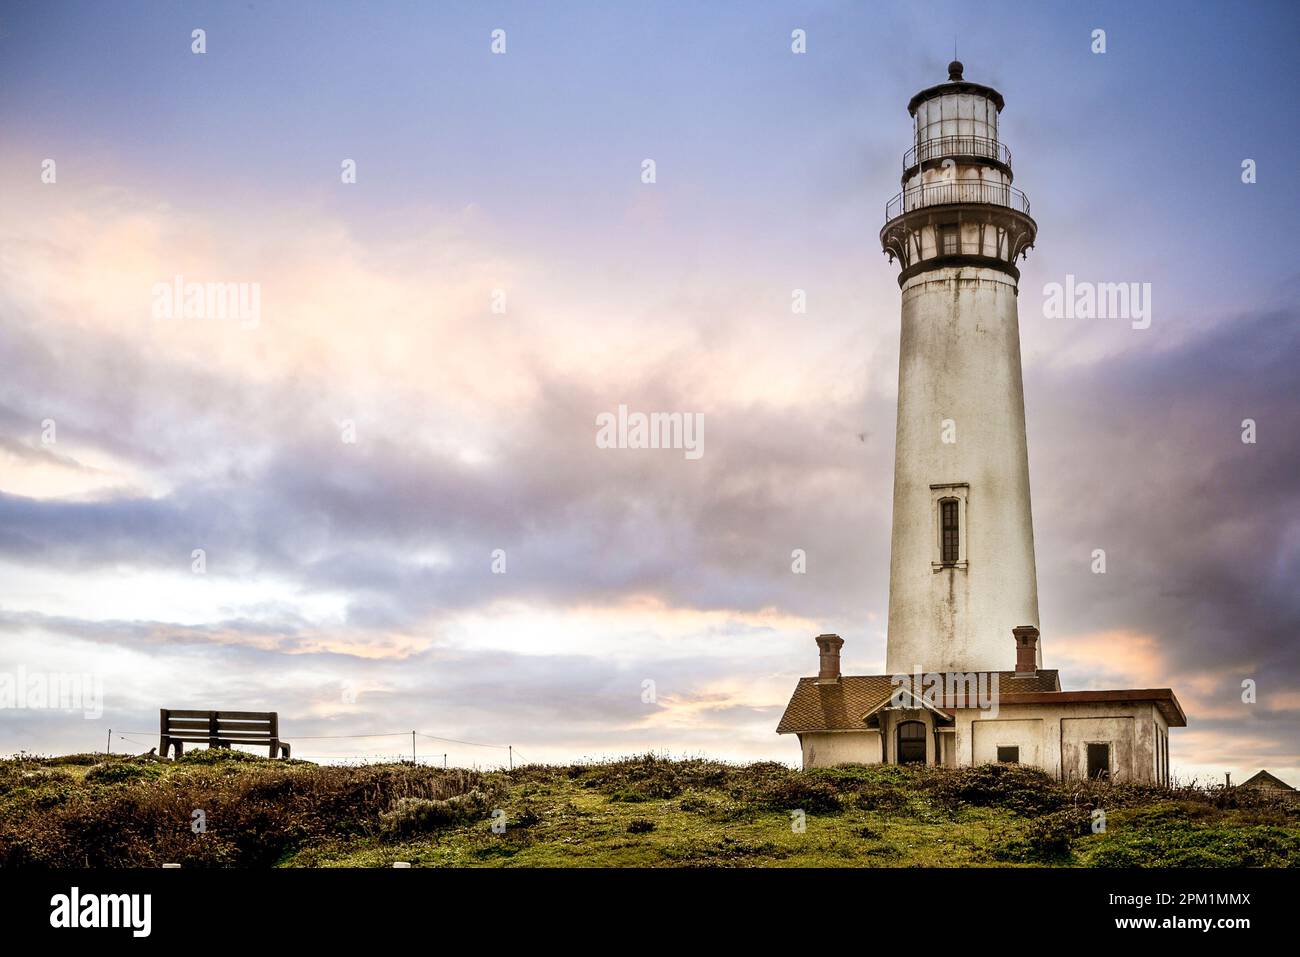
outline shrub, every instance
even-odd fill
[[[176,763],[192,766],[204,766],[234,762],[240,762],[251,763],[272,761],[270,758],[244,751],[237,750],[230,748],[206,748],[184,752]]]
[[[1192,821],[1216,815],[1217,811],[1213,806],[1188,802],[1163,801],[1127,812],[1124,819],[1128,827],[1149,828],[1166,824],[1181,824],[1185,826]]]
[[[1174,868],[1197,867],[1296,867],[1300,859],[1300,837],[1280,827],[1191,827],[1181,824],[1166,824],[1142,831],[1109,830],[1105,838],[1086,859],[1087,864],[1098,867],[1165,867]]]
[[[5,796],[0,817],[0,866],[79,867],[155,867],[167,860],[191,866],[268,867],[302,843],[381,831],[380,815],[403,798],[447,799],[477,789],[486,794],[492,790],[481,773],[408,766],[320,767],[264,759],[187,765],[169,761],[164,778],[127,781],[113,787],[85,786],[70,779],[57,783],[63,794],[53,807],[43,807],[23,789]],[[196,835],[191,829],[195,809],[204,811],[207,831]],[[39,780],[41,794],[56,783]]]
[[[724,790],[738,786],[752,787],[776,772],[783,776],[791,773],[789,768],[775,763],[760,763],[741,768],[720,762],[698,759],[676,761],[649,754],[638,757],[584,766],[583,786],[595,788],[617,800],[628,802],[669,799],[677,796],[687,789]]]
[[[628,833],[635,834],[649,833],[656,829],[656,824],[652,821],[642,818],[636,818],[629,822],[626,829]]]
[[[719,802],[710,799],[698,793],[692,792],[683,796],[679,803],[679,807],[683,812],[706,813],[713,810],[718,806]]]
[[[1069,807],[1032,819],[1021,835],[1005,843],[994,851],[994,856],[1001,860],[1018,861],[1053,861],[1070,857],[1074,839],[1091,833],[1091,813],[1083,808]]]
[[[652,800],[651,796],[646,794],[639,790],[633,789],[624,789],[615,792],[609,796],[609,801],[617,803],[640,803]]]
[[[631,802],[670,798],[679,794],[683,788],[675,763],[649,754],[640,758],[627,761],[616,762],[594,767],[586,782],[588,786],[593,786],[611,795],[612,800]]]
[[[3,810],[8,815],[20,816],[57,806],[84,789],[83,783],[71,774],[39,767],[28,771],[17,764],[0,765],[0,795],[3,799]]]
[[[1000,763],[967,767],[926,769],[919,780],[938,802],[953,811],[964,805],[979,807],[1002,807],[1024,815],[1039,815],[1058,810],[1068,802],[1058,785],[1045,771],[1025,765]]]
[[[886,785],[871,784],[861,788],[856,794],[853,801],[856,806],[862,809],[883,812],[892,812],[900,810],[908,805],[908,795],[900,789]]]
[[[26,757],[18,760],[34,763],[49,767],[64,766],[82,766],[87,767],[102,762],[106,759],[106,755],[101,753],[77,753],[68,755],[45,757]]]
[[[410,797],[398,799],[390,810],[380,815],[381,827],[385,833],[393,835],[404,835],[427,832],[446,826],[484,817],[490,808],[490,799],[484,792],[476,789],[463,794],[444,799],[414,798]]]
[[[1093,779],[1083,779],[1057,785],[1064,799],[1070,803],[1081,806],[1113,809],[1117,808],[1145,806],[1169,800],[1173,793],[1169,789],[1154,785]],[[1204,803],[1207,796],[1204,791],[1196,795],[1200,803]]]
[[[124,761],[94,764],[86,773],[84,777],[85,782],[92,784],[115,784],[161,778],[162,770],[155,764],[140,764]]]
[[[913,783],[913,776],[905,766],[889,765],[847,765],[811,769],[803,772],[806,776],[826,781],[841,791],[858,791],[865,788],[890,788]]]
[[[812,776],[792,775],[769,785],[762,796],[762,803],[770,809],[781,810],[801,809],[809,813],[834,813],[842,810],[842,802],[836,788],[826,780]]]
[[[541,819],[541,815],[534,805],[530,804],[526,804],[511,818],[510,822],[514,827],[525,828],[530,827],[538,823]]]

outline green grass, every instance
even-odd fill
[[[387,867],[400,859],[416,866],[493,867],[717,867],[1296,866],[1300,861],[1300,807],[1235,792],[1057,783],[1033,769],[1001,765],[956,769],[850,766],[799,773],[772,762],[741,766],[701,760],[672,761],[648,755],[616,762],[479,773],[398,764],[343,768],[198,752],[189,760],[52,758],[0,761],[0,866],[157,866],[167,860],[191,866]],[[208,827],[196,835],[190,826],[194,808],[204,810]],[[1105,812],[1105,833],[1093,833],[1094,810]]]
[[[513,866],[536,867],[585,866],[904,866],[928,864],[967,866],[989,862],[981,846],[1014,825],[1009,816],[979,809],[961,813],[955,821],[926,823],[859,810],[807,816],[803,833],[793,831],[789,814],[778,811],[733,814],[683,810],[681,798],[629,804],[567,785],[553,785],[533,797],[533,807],[544,806],[536,822],[523,827],[509,824],[519,808],[507,799],[505,833],[495,834],[486,822],[464,824],[396,844],[369,839],[332,843],[298,852],[287,862],[300,866],[388,866],[397,859],[419,866]],[[629,826],[642,820],[653,824],[653,830],[636,832]]]

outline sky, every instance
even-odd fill
[[[4,4],[0,25],[0,674],[91,675],[102,687],[102,714],[46,707],[0,709],[0,753],[85,751],[149,749],[159,707],[276,710],[296,756],[336,760],[410,753],[464,765],[573,760],[646,752],[797,762],[797,741],[773,732],[797,677],[816,673],[815,634],[842,634],[846,674],[884,670],[900,292],[877,238],[911,135],[909,96],[944,79],[955,45],[967,77],[1004,93],[1001,133],[1040,232],[1021,270],[1020,319],[1044,663],[1071,689],[1173,687],[1189,719],[1171,734],[1171,769],[1182,780],[1238,779],[1263,767],[1300,785],[1300,479],[1297,129],[1294,4],[536,3]],[[703,415],[705,451],[597,448],[596,417],[619,408]],[[1048,316],[1044,289],[1067,280],[1150,283],[1152,323]],[[166,315],[166,289],[186,282],[239,284],[258,308],[240,317]]]

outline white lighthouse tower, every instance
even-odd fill
[[[915,122],[913,146],[903,155],[902,192],[889,203],[880,242],[900,267],[902,315],[887,656],[884,675],[844,675],[839,668],[843,640],[836,634],[818,635],[818,674],[799,678],[776,732],[798,735],[804,768],[867,763],[961,766],[1011,762],[1037,767],[1062,780],[1123,780],[1169,785],[1169,728],[1186,726],[1186,716],[1170,688],[1065,691],[1057,671],[1042,667],[1017,312],[1018,260],[1036,239],[1026,196],[1012,186],[1010,154],[997,135],[1003,96],[987,86],[964,81],[962,63],[952,62],[947,81],[917,93],[908,105]],[[897,681],[920,670],[921,682]]]
[[[902,192],[889,202],[880,236],[884,251],[901,265],[901,336],[886,671],[891,673],[996,671],[1006,667],[1012,628],[1039,624],[1017,311],[1018,259],[1034,242],[1036,230],[1025,195],[1013,187],[1010,153],[997,136],[1003,97],[993,88],[964,80],[962,63],[951,63],[948,81],[920,91],[908,103],[914,122],[913,146],[903,155]]]

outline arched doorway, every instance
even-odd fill
[[[926,727],[923,722],[913,720],[903,722],[898,725],[896,734],[897,740],[897,764],[926,763]]]

